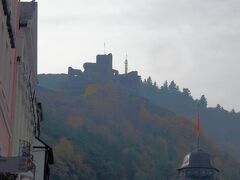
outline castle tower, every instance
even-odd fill
[[[105,69],[112,70],[112,55],[111,53],[107,55],[106,54],[102,55],[97,55],[96,60],[97,65],[102,68]]]
[[[197,133],[197,150],[186,155],[180,168],[177,169],[178,173],[178,180],[218,180],[218,178],[219,170],[212,165],[211,160],[211,156],[207,153],[200,149],[199,141],[200,137],[200,116],[198,112],[197,119],[196,127]]]

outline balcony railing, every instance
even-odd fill
[[[31,155],[30,151],[31,149],[31,144],[29,142],[22,140],[20,140],[19,153],[20,156],[23,157],[30,157]]]

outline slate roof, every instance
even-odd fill
[[[209,154],[200,149],[198,150],[193,152],[186,155],[185,157],[182,165],[180,169],[179,167],[179,170],[187,168],[200,168],[213,169],[217,171],[219,171],[218,169],[214,168],[211,162],[211,158]]]

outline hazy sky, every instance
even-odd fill
[[[54,73],[67,72],[67,67],[70,66],[81,69],[84,62],[94,62],[96,54],[103,53],[103,45],[106,41],[106,52],[113,54],[114,68],[122,72],[124,71],[124,61],[126,53],[128,54],[129,64],[129,70],[138,70],[143,79],[150,76],[160,85],[166,80],[170,81],[174,79],[180,88],[187,87],[191,90],[193,96],[197,98],[204,94],[206,95],[210,106],[214,106],[218,103],[229,109],[235,108],[236,111],[240,111],[240,85],[239,81],[240,75],[239,69],[240,65],[240,0],[183,0],[38,0],[39,6],[39,73]]]

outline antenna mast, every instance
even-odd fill
[[[125,67],[125,74],[128,74],[128,63],[127,56],[126,54]]]
[[[106,43],[104,41],[104,54],[106,54]]]

